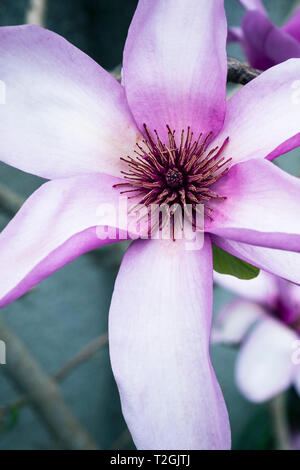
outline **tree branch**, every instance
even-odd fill
[[[47,0],[30,0],[29,7],[26,13],[26,18],[25,20],[27,24],[34,24],[40,26],[44,26]]]
[[[0,314],[0,338],[6,343],[7,349],[7,364],[3,366],[4,369],[20,389],[27,395],[30,401],[39,413],[45,424],[57,439],[60,445],[64,448],[75,450],[96,450],[97,446],[73,415],[65,403],[61,394],[57,386],[53,380],[47,376],[40,366],[16,335],[6,326],[2,316]]]
[[[261,71],[253,68],[247,64],[239,61],[239,60],[229,57],[227,59],[228,69],[227,82],[236,83],[244,85],[246,84],[261,74]],[[121,65],[119,65],[109,72],[116,78],[117,81],[121,82]]]
[[[25,202],[25,198],[22,197],[16,193],[4,184],[0,183],[0,206],[8,215],[13,216],[20,209],[21,205]]]
[[[234,58],[228,57],[227,59],[228,69],[227,82],[236,83],[243,85],[247,84],[249,82],[257,77],[262,73],[258,70],[251,67],[245,63],[243,63]]]
[[[274,431],[276,442],[276,446],[277,450],[291,450],[290,436],[286,411],[286,396],[283,392],[282,394],[278,395],[270,402],[272,418],[273,419]]]
[[[64,364],[57,371],[52,377],[55,381],[59,382],[64,380],[76,367],[90,359],[96,352],[104,346],[108,344],[108,337],[107,333],[106,333],[96,338],[87,345],[82,348],[77,354]],[[12,402],[6,407],[2,410],[5,412],[11,409],[20,408],[26,405],[30,400],[27,395],[23,395],[18,398]]]

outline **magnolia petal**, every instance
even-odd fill
[[[241,27],[229,27],[228,30],[227,42],[229,43],[234,42],[239,42],[242,40],[243,36],[243,32]]]
[[[150,0],[140,0],[130,27],[124,51],[123,68],[123,80],[130,107],[140,130],[145,122],[150,130],[157,130],[161,138],[166,138],[166,124],[176,130],[179,138],[181,130],[190,126],[195,136],[202,132],[206,134],[211,131],[217,134],[224,122],[225,108],[227,64],[226,57],[226,44],[227,28],[223,2],[219,0],[169,0],[156,1]]]
[[[294,284],[288,283],[288,287],[287,291],[289,296],[288,301],[296,316],[295,320],[299,318],[300,306],[300,286]],[[281,281],[284,282],[284,280]]]
[[[247,280],[239,279],[234,276],[221,274],[214,271],[214,280],[217,284],[244,299],[245,299],[268,306],[273,306],[277,296],[277,282],[275,277],[261,270],[259,274],[255,279]]]
[[[133,242],[124,257],[116,282],[111,305],[109,327],[111,364],[119,389],[123,412],[134,441],[138,449],[226,449],[230,447],[230,431],[227,413],[220,389],[210,362],[209,351],[209,339],[211,320],[212,298],[212,258],[210,241],[208,237],[201,252],[186,250],[184,241],[152,240]]]
[[[250,11],[245,14],[242,22],[242,26],[244,35],[243,39],[243,43],[246,55],[251,65],[262,70],[265,70],[274,65],[294,57],[300,57],[300,43],[286,32],[282,29],[273,24],[265,14],[257,11]]]
[[[268,17],[256,10],[252,10],[245,14],[242,20],[243,39],[241,42],[244,52],[251,66],[259,70],[266,70],[276,65],[276,62],[267,55],[264,49],[264,40],[268,35],[269,31],[273,31],[275,27]],[[255,22],[257,17],[257,23]]]
[[[269,318],[262,321],[258,324],[250,334],[241,349],[238,356],[235,373],[237,384],[243,394],[250,400],[254,402],[262,402],[269,399],[288,388],[292,382],[294,374],[294,365],[292,361],[292,348],[297,336],[294,332],[276,320]]]
[[[263,159],[277,148],[277,157],[279,145],[282,154],[300,145],[299,123],[300,119],[300,108],[299,104],[300,98],[299,88],[300,66],[300,60],[292,59],[268,70],[236,92],[227,103],[227,112],[223,129],[216,141],[220,146],[229,135],[229,142],[226,148],[226,156],[232,158],[233,164],[250,159]],[[298,138],[289,140],[297,134]],[[286,149],[283,144],[288,140]]]
[[[233,166],[227,175],[221,178],[213,188],[219,195],[226,196],[227,200],[211,203],[213,220],[207,222],[206,229],[211,233],[238,241],[266,247],[296,251],[300,251],[300,220],[298,216],[300,195],[300,180],[288,174],[267,160],[251,160]]]
[[[0,235],[0,263],[2,267],[1,271],[0,292],[0,307],[7,305],[22,295],[38,283],[61,267],[87,251],[108,243],[128,238],[126,224],[118,214],[119,202],[119,192],[111,186],[121,180],[105,175],[95,174],[51,181],[41,186],[24,204],[20,210]]]
[[[281,320],[285,323],[290,325],[297,324],[299,320],[300,296],[300,286],[294,284],[289,282],[282,278],[276,277],[275,280],[276,280],[278,295],[278,303],[280,306],[280,314]],[[278,310],[278,304],[277,307]]]
[[[255,246],[222,238],[215,236],[211,236],[212,240],[217,246],[233,255],[270,273],[288,280],[297,284],[300,284],[300,253]]]
[[[236,299],[234,301],[230,302],[219,312],[213,325],[211,339],[212,343],[239,344],[244,338],[249,329],[255,322],[264,318],[266,314],[265,310],[260,306],[252,302]]]
[[[4,162],[20,169],[49,179],[76,175],[84,173],[101,172],[120,176],[120,157],[132,152],[139,135],[127,104],[124,90],[118,82],[90,58],[57,34],[33,25],[0,28],[0,83],[1,99],[6,88],[5,104],[0,104],[0,138],[1,142],[0,159]]]
[[[256,10],[261,12],[264,13],[266,12],[264,6],[262,2],[262,0],[239,0],[239,2],[245,9],[250,10]]]
[[[266,159],[271,161],[279,156],[284,155],[284,154],[289,152],[299,146],[300,140],[300,133],[297,134],[281,144],[266,157]],[[297,98],[295,94],[295,99],[297,99],[300,106],[300,80],[297,85],[297,82],[296,84],[295,91],[297,94]]]
[[[294,13],[290,19],[282,29],[287,33],[290,35],[299,42],[300,42],[300,6]]]

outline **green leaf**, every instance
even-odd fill
[[[6,430],[10,430],[14,428],[18,422],[19,418],[19,406],[12,405],[10,408],[10,418],[6,426]]]
[[[9,431],[15,427],[18,422],[19,418],[19,406],[17,405],[13,405],[6,409],[0,409],[0,434]]]
[[[224,251],[217,246],[213,245],[213,262],[214,270],[222,274],[228,274],[244,280],[249,280],[257,277],[259,273],[259,269],[252,265]]]

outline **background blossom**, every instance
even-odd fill
[[[281,27],[276,26],[269,18],[266,8],[261,0],[238,0],[246,11],[242,19],[240,27],[234,27],[230,28],[228,38],[229,42],[239,42],[242,46],[244,52],[247,59],[252,66],[260,70],[265,70],[290,58],[296,57],[300,57],[300,8],[296,9],[293,13],[291,18]]]

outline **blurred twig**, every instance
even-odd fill
[[[253,68],[246,64],[241,62],[234,58],[228,57],[227,60],[228,66],[228,70],[227,81],[232,83],[236,83],[244,85],[259,76],[261,72],[258,70]]]
[[[115,68],[110,71],[110,74],[119,82],[121,82],[121,74],[122,68],[121,64],[120,64],[115,67]]]
[[[26,14],[26,18],[25,20],[27,24],[34,24],[39,26],[43,26],[45,22],[45,16],[47,0],[30,0],[29,5],[29,7]]]
[[[13,191],[5,185],[4,186],[1,182],[0,185],[0,207],[6,212],[10,215],[14,215],[20,208],[23,203],[24,203],[25,199]]]
[[[131,435],[128,429],[126,428],[121,434],[113,443],[110,447],[109,450],[119,450],[124,449],[124,447],[128,445],[131,441],[132,440]]]
[[[277,450],[291,450],[290,436],[287,416],[286,409],[286,396],[283,392],[282,394],[276,396],[270,403],[272,417],[273,421],[275,437],[276,441],[276,446]]]
[[[107,332],[91,341],[88,345],[84,346],[76,355],[64,364],[57,371],[52,377],[55,381],[59,382],[65,379],[76,367],[90,359],[96,352],[104,346],[108,344],[108,337]],[[20,408],[25,405],[31,400],[27,395],[22,395],[17,399],[6,407],[7,410],[18,408]]]
[[[54,374],[53,378],[58,381],[62,380],[73,371],[74,368],[91,358],[99,349],[108,344],[108,337],[107,333],[106,333],[96,338],[91,342],[80,350],[76,355],[67,362]]]
[[[73,415],[65,403],[57,386],[53,380],[47,376],[25,346],[13,332],[6,326],[2,316],[0,314],[0,336],[7,346],[7,355],[8,359],[4,369],[20,389],[27,395],[29,400],[38,411],[45,424],[64,448],[75,450],[96,450],[97,446]]]

